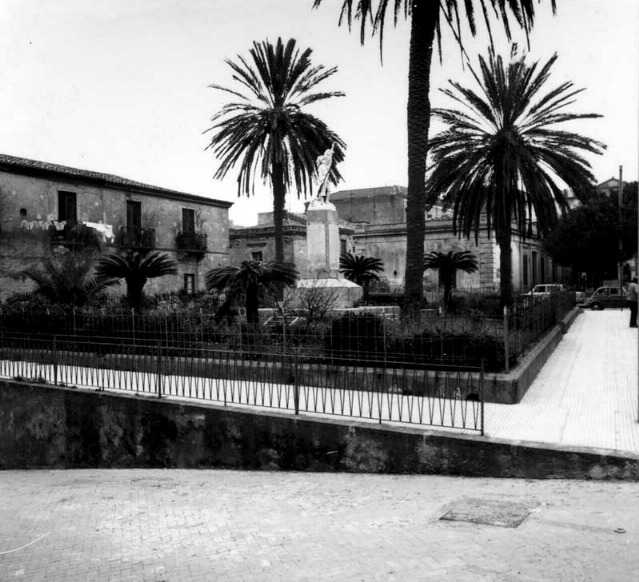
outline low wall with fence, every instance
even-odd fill
[[[609,478],[639,480],[639,455],[610,455],[513,444],[480,437],[434,434],[409,427],[392,427],[337,419],[325,420],[261,411],[246,412],[204,404],[180,404],[155,398],[0,381],[0,469],[155,467],[364,472],[414,474],[445,474],[490,477],[551,478]]]

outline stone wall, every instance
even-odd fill
[[[202,404],[184,405],[147,397],[128,396],[0,381],[0,469],[95,467],[154,467],[262,469],[267,470],[343,471],[539,478],[617,478],[639,480],[639,455],[609,455],[594,451],[569,451],[548,446],[520,445],[482,437],[442,435],[411,427],[399,428],[335,419],[328,421],[261,411],[245,411]]]

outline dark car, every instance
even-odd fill
[[[624,288],[604,286],[597,289],[585,302],[582,306],[594,310],[602,310],[606,308],[612,308],[627,307],[627,294]]]

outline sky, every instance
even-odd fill
[[[232,86],[230,69],[224,60],[247,54],[254,41],[295,38],[301,47],[313,49],[312,62],[339,69],[323,88],[345,92],[347,96],[314,104],[308,111],[324,120],[347,144],[346,160],[339,167],[344,179],[335,190],[407,184],[406,115],[409,28],[405,21],[386,30],[382,65],[377,37],[360,46],[359,31],[337,26],[342,0],[324,0],[319,9],[312,10],[312,0],[62,0],[0,0],[0,153],[108,173],[167,188],[234,202],[229,215],[235,224],[256,224],[257,213],[272,210],[270,190],[257,181],[255,198],[237,198],[237,172],[232,172],[223,180],[212,179],[219,163],[207,147],[210,118],[229,100],[228,95],[207,87],[213,83]],[[622,164],[624,180],[637,180],[639,160],[639,0],[558,0],[557,15],[553,17],[548,0],[542,0],[530,42],[529,59],[543,61],[558,53],[550,85],[570,80],[583,89],[571,110],[600,113],[605,117],[565,126],[608,144],[604,155],[588,157],[598,182],[617,175]],[[472,86],[473,81],[449,31],[444,29],[443,64],[435,59],[432,70],[432,104],[447,105],[439,90],[451,79]],[[464,44],[471,59],[486,52],[488,41],[484,34],[475,39],[467,35]],[[303,203],[291,192],[286,206],[292,211],[302,211]],[[497,46],[505,57],[509,53],[508,42],[498,33]],[[514,39],[525,49],[527,39],[517,32]]]

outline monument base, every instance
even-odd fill
[[[307,222],[308,270],[308,277],[322,279],[338,278],[340,248],[338,218],[334,204],[314,200],[309,205],[306,212]]]
[[[346,279],[328,278],[302,279],[298,280],[296,288],[290,290],[292,308],[304,308],[304,303],[309,300],[308,294],[316,293],[321,294],[320,297],[331,303],[330,309],[340,309],[354,307],[361,298],[363,293],[362,287]]]

